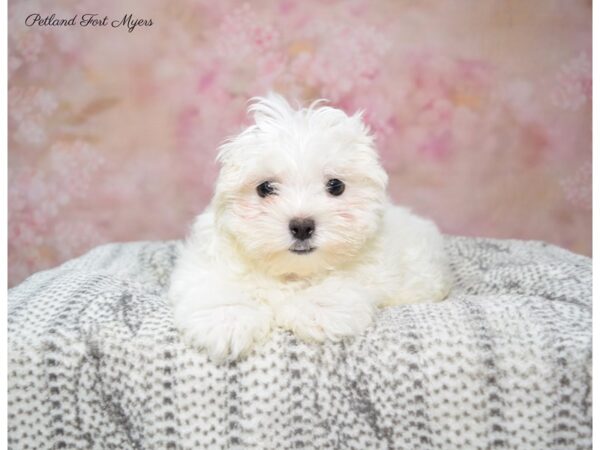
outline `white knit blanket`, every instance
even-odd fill
[[[203,353],[185,346],[173,325],[172,311],[164,296],[176,254],[177,242],[114,244],[102,246],[55,269],[36,274],[9,292],[9,374],[8,448],[180,449],[222,448],[259,449],[388,449],[466,449],[498,447],[520,449],[591,448],[591,411],[592,307],[591,259],[542,243],[517,241],[447,237],[456,284],[449,299],[441,303],[394,307],[380,312],[374,326],[363,335],[340,343],[305,344],[287,332],[276,331],[265,345],[242,361],[216,367]]]

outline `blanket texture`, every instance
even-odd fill
[[[352,448],[361,449],[467,449],[496,447],[525,449],[560,448],[591,448],[591,415],[592,305],[591,260],[550,245],[534,242],[446,237],[456,284],[449,299],[441,303],[403,306],[381,310],[373,327],[361,336],[338,343],[306,344],[285,331],[275,331],[268,342],[242,361],[218,366],[208,360],[203,352],[185,347],[173,325],[172,312],[165,295],[177,251],[178,242],[152,242],[106,245],[50,271],[38,273],[8,292],[9,369],[8,448],[187,449],[215,448],[298,449]]]

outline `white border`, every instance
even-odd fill
[[[7,1],[2,1],[1,22],[5,24],[5,32],[0,33],[0,81],[2,85],[0,92],[0,102],[2,106],[0,114],[0,139],[2,151],[3,166],[0,172],[3,194],[1,198],[1,209],[4,213],[6,220],[0,220],[1,237],[3,249],[0,257],[3,285],[8,287],[7,280],[7,165],[8,146],[7,135],[7,38],[8,32]],[[0,404],[5,406],[0,417],[0,428],[2,435],[0,442],[0,448],[7,448],[7,376],[8,372],[7,361],[7,292],[3,291],[0,301],[2,305],[0,311],[2,322],[0,333],[1,350],[0,355]],[[593,255],[600,255],[600,244],[597,232],[599,201],[599,181],[597,175],[600,171],[598,158],[594,156],[596,144],[593,138]],[[600,4],[593,8],[593,82],[596,87],[598,80],[596,66],[599,54],[598,45],[599,41],[596,31],[595,25],[599,23]],[[600,292],[598,264],[594,257],[593,266],[594,278],[593,289],[593,299],[597,298]],[[598,123],[599,111],[597,102],[593,101],[593,135],[595,136],[599,128]],[[600,442],[600,423],[593,427],[593,443]],[[593,375],[595,379],[598,374],[598,360],[593,358]],[[598,401],[598,389],[593,389],[593,411]],[[597,349],[598,339],[598,333],[594,332],[593,337],[593,346]],[[594,330],[596,330],[597,319],[596,308],[594,308],[593,318]]]
[[[8,105],[7,96],[7,47],[8,25],[7,1],[3,0],[0,15],[0,20],[5,26],[0,38],[0,81],[3,85],[0,89],[0,102],[2,106],[0,110],[0,147],[2,151],[2,164],[0,185],[3,192],[1,196],[1,209],[4,213],[5,219],[0,220],[1,239],[3,248],[0,258],[2,285],[7,289],[7,222],[8,218],[7,201],[8,140],[7,131],[7,109]],[[0,299],[2,306],[0,307],[2,322],[0,333],[1,350],[0,355],[0,403],[3,407],[0,416],[0,430],[2,430],[0,442],[0,448],[7,448],[7,377],[8,373],[7,358],[7,291],[3,289]]]
[[[596,154],[596,141],[594,138],[598,130],[598,119],[599,115],[598,104],[593,97],[592,114],[592,148],[593,170],[593,210],[592,214],[593,232],[593,243],[592,252],[593,256],[600,255],[600,246],[599,237],[597,232],[598,228],[599,200],[598,196],[599,192],[598,185],[599,161]],[[593,315],[593,349],[597,348],[598,341],[597,324],[597,320],[598,316],[594,302],[600,292],[599,283],[599,278],[598,261],[593,257],[593,299],[592,303]],[[593,58],[592,63],[594,92],[598,80],[596,68],[599,54],[598,44],[599,42],[596,26],[599,22],[599,5],[592,5],[593,15]],[[593,430],[593,443],[600,442],[600,426],[594,423]],[[596,411],[596,406],[598,399],[598,389],[592,389],[592,411]],[[598,363],[597,358],[593,357],[593,375],[592,384],[598,373]]]

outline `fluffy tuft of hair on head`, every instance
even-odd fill
[[[287,100],[282,96],[274,91],[270,91],[264,96],[257,96],[250,99],[247,113],[252,116],[256,124],[266,122],[274,121],[278,122],[288,120],[294,117],[300,109],[300,103],[296,102],[298,107],[294,110]]]
[[[310,128],[320,127],[325,128],[346,125],[356,126],[361,133],[370,136],[370,131],[363,121],[363,111],[359,111],[350,117],[342,110],[328,106],[329,100],[321,98],[315,100],[307,107],[302,107],[299,101],[295,101],[295,110],[284,97],[277,93],[270,91],[266,96],[251,98],[247,113],[253,117],[256,127],[260,129],[275,126],[288,126],[294,122],[303,124]]]
[[[322,98],[312,101],[308,107],[302,107],[300,101],[295,101],[295,108],[281,95],[271,90],[264,96],[250,98],[247,113],[252,119],[253,123],[240,133],[225,140],[218,150],[217,161],[222,164],[227,162],[229,155],[244,144],[246,150],[251,142],[258,134],[274,134],[279,133],[301,138],[325,130],[338,130],[344,134],[347,139],[351,139],[366,146],[373,147],[374,140],[370,129],[363,119],[365,111],[359,110],[352,115],[347,115],[343,110],[328,106],[329,100]]]

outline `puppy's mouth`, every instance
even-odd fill
[[[312,246],[307,242],[295,242],[289,249],[290,252],[301,255],[302,254],[307,254],[313,252],[317,248]]]

